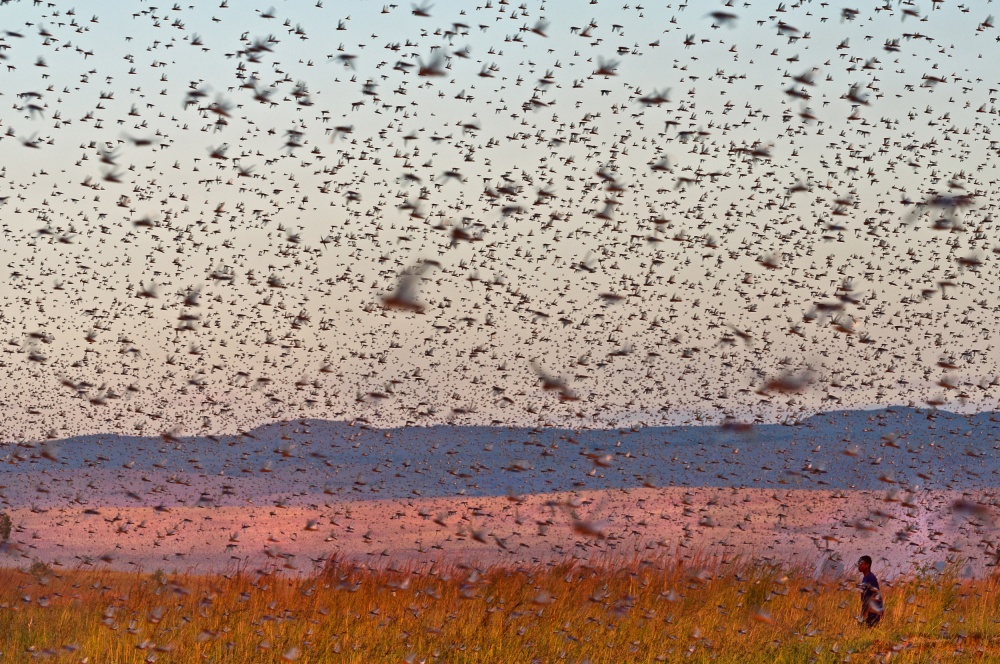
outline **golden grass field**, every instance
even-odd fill
[[[808,570],[696,555],[679,565],[667,557],[583,563],[559,562],[526,566],[414,563],[373,567],[335,559],[315,574],[290,576],[278,568],[194,576],[93,569],[55,570],[43,563],[0,570],[1,661],[108,662],[595,662],[717,661],[724,662],[964,662],[1000,660],[1000,578],[960,579],[958,566],[882,580],[887,612],[881,625],[872,629],[859,625],[858,575],[818,579]]]

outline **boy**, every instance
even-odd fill
[[[858,560],[858,569],[863,575],[862,581],[860,585],[862,606],[862,619],[868,627],[874,627],[880,623],[884,609],[879,588],[879,583],[876,577],[871,571],[872,558],[865,554]]]

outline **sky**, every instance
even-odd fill
[[[5,244],[0,397],[9,441],[96,432],[196,434],[234,432],[268,422],[304,418],[361,420],[384,426],[453,423],[587,427],[794,420],[822,410],[909,404],[967,412],[994,409],[997,398],[995,172],[998,79],[990,59],[998,38],[989,3],[718,3],[491,2],[124,4],[111,8],[58,2],[0,3],[0,214]]]

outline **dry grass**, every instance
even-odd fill
[[[266,573],[244,570],[212,577],[86,570],[55,571],[39,563],[29,569],[0,569],[0,614],[3,618],[2,661],[26,661],[29,657],[64,662],[191,662],[195,661],[272,662],[287,660],[305,662],[589,662],[716,661],[763,662],[975,661],[1000,657],[1000,604],[997,579],[959,579],[952,569],[884,582],[887,611],[882,626],[870,630],[857,624],[859,597],[855,578],[815,579],[808,571],[706,557],[677,566],[669,558],[588,564],[568,562],[523,568],[424,565],[420,568],[387,565],[378,569],[336,560],[311,577],[289,578],[276,569]]]

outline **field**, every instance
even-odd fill
[[[883,624],[871,630],[858,624],[859,594],[856,575],[818,577],[810,570],[698,555],[686,558],[666,556],[583,563],[570,561],[524,566],[419,563],[368,565],[334,559],[311,575],[287,575],[280,566],[207,575],[192,575],[95,569],[56,570],[40,562],[20,568],[0,568],[0,613],[3,617],[2,661],[115,662],[184,662],[201,661],[266,662],[599,662],[718,661],[761,662],[977,661],[1000,658],[1000,578],[960,578],[960,565],[901,576],[882,584],[887,607]]]

